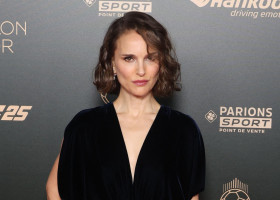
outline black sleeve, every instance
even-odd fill
[[[83,172],[85,167],[84,164],[84,149],[85,138],[83,134],[85,127],[83,123],[84,122],[83,117],[83,111],[81,111],[72,119],[65,129],[63,143],[61,149],[59,162],[58,169],[58,188],[60,196],[62,200],[83,199],[78,195],[82,194],[83,182],[84,182],[83,177]]]
[[[197,125],[194,120],[189,117],[183,121],[181,132],[181,137],[179,143],[179,149],[178,153],[177,162],[178,174],[183,193],[187,200],[190,200],[194,196],[204,190],[205,184],[205,152],[203,140],[201,133]]]

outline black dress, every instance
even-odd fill
[[[141,148],[135,168],[134,180],[132,183],[132,178],[128,156],[125,144],[115,109],[112,103],[102,106],[81,111],[74,117],[65,129],[63,146],[61,150],[58,171],[58,186],[60,195],[63,200],[188,200],[198,193],[204,190],[205,176],[205,156],[203,140],[198,127],[192,118],[182,113],[163,105],[162,104]]]

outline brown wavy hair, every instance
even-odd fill
[[[102,44],[99,55],[99,61],[95,68],[94,73],[95,82],[93,82],[96,86],[98,91],[103,94],[107,93],[118,94],[120,90],[120,84],[117,79],[114,80],[114,75],[112,61],[116,47],[116,42],[119,37],[127,31],[134,30],[143,38],[147,45],[147,52],[150,47],[158,51],[159,67],[159,74],[158,79],[152,91],[154,96],[161,97],[168,96],[172,94],[174,90],[179,91],[181,90],[181,85],[178,81],[180,78],[180,65],[178,62],[177,57],[169,36],[165,28],[150,15],[140,12],[129,12],[124,14],[124,16],[113,21],[109,27]]]

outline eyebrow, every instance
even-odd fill
[[[132,54],[122,54],[120,55],[124,57],[129,56],[136,56]]]
[[[148,54],[149,56],[153,56],[158,55],[158,52],[153,52]],[[133,54],[122,54],[120,55],[125,57],[126,56],[136,56]]]
[[[154,56],[158,55],[158,52],[151,52],[153,53],[150,53],[147,55]]]

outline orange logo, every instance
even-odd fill
[[[11,105],[7,107],[6,105],[0,105],[0,114],[0,119],[4,121],[24,121],[26,118],[28,114],[28,110],[31,110],[32,108],[32,106],[27,106]],[[3,114],[1,114],[2,113],[3,111]],[[5,109],[6,107],[6,111]]]

